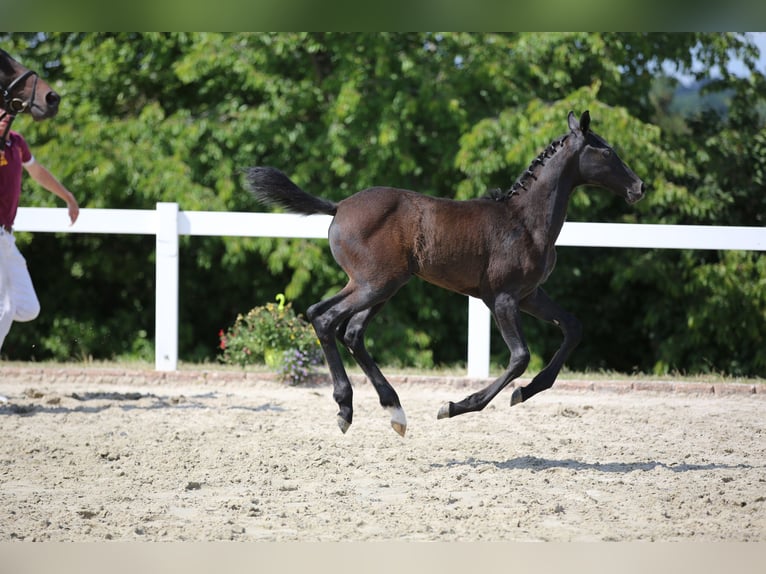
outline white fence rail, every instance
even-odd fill
[[[16,231],[115,234],[140,234],[156,236],[156,269],[155,368],[160,371],[176,371],[178,360],[179,236],[184,235],[306,238],[326,238],[331,217],[318,215],[306,217],[288,214],[281,214],[181,211],[177,203],[158,203],[155,210],[82,209],[77,223],[70,227],[66,210],[62,208],[19,208],[15,224]],[[692,249],[737,250],[766,251],[766,228],[746,227],[592,223],[568,222],[563,227],[557,245],[562,246]],[[468,298],[468,325],[467,374],[473,377],[487,377],[489,373],[490,313],[480,300]]]

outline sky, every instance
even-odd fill
[[[750,35],[752,37],[760,51],[760,57],[758,65],[758,70],[766,75],[766,32],[751,32]],[[730,71],[739,75],[744,75],[745,71],[744,67],[740,61],[729,66]]]
[[[762,73],[766,75],[766,32],[749,32],[749,34],[760,51],[760,57],[756,68]],[[674,70],[668,63],[663,66],[666,73],[677,78],[686,85],[693,84],[695,80],[692,76],[679,73]],[[747,71],[743,63],[738,60],[733,60],[728,67],[729,71],[734,74],[740,76],[747,76]],[[714,77],[717,75],[712,69],[709,76]],[[699,64],[695,65],[696,70]]]

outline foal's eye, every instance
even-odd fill
[[[606,159],[610,158],[612,154],[612,150],[610,149],[604,149],[602,152],[603,157]]]

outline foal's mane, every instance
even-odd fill
[[[9,74],[13,72],[13,68],[10,61],[11,57],[5,50],[0,49],[0,70],[4,73]]]
[[[487,197],[495,201],[506,201],[523,189],[527,189],[526,183],[531,179],[536,180],[537,178],[534,172],[535,168],[539,166],[544,166],[547,160],[551,158],[563,145],[569,134],[568,133],[553,141],[533,160],[529,166],[518,178],[509,189],[503,190],[496,188],[489,191]]]

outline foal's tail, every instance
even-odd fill
[[[321,214],[335,215],[337,208],[337,204],[331,201],[316,197],[305,192],[294,183],[281,171],[272,167],[252,167],[246,170],[246,177],[251,191],[258,201],[267,204],[280,206],[291,212],[304,215]]]

